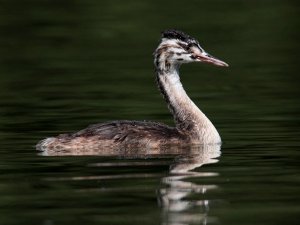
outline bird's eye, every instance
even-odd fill
[[[188,45],[189,49],[193,47],[195,47],[199,49],[201,51],[199,52],[204,52],[204,51],[200,46],[198,43],[189,43]]]

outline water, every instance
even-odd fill
[[[262,1],[190,1],[185,3],[170,1],[76,1],[2,1],[0,17],[0,73],[0,147],[1,160],[0,191],[0,224],[40,224],[45,225],[76,224],[216,224],[242,225],[299,224],[299,180],[299,78],[298,74],[299,44],[299,9],[297,1],[266,0]],[[160,30],[171,27],[180,28],[199,39],[204,49],[231,65],[227,70],[206,65],[185,65],[181,71],[183,83],[188,93],[199,107],[207,114],[220,132],[223,142],[222,146],[194,147],[192,153],[134,156],[40,156],[33,147],[43,137],[79,130],[90,124],[116,119],[152,120],[172,124],[172,119],[154,84],[152,53],[157,44]]]

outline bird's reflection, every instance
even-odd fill
[[[212,190],[218,189],[218,186],[213,184],[201,184],[201,178],[207,177],[218,176],[218,173],[212,172],[203,172],[198,168],[205,164],[209,164],[218,162],[218,158],[221,153],[221,145],[199,145],[195,146],[190,146],[180,147],[170,146],[165,148],[155,149],[124,149],[120,150],[112,149],[104,151],[97,149],[89,149],[89,151],[79,151],[75,149],[63,150],[59,150],[43,152],[42,155],[54,156],[77,155],[114,156],[126,159],[135,158],[148,158],[151,156],[155,159],[167,156],[173,160],[167,164],[169,167],[168,175],[162,178],[160,186],[157,191],[157,196],[159,204],[162,209],[162,225],[181,225],[206,224],[215,220],[209,214],[210,200],[206,197],[206,193]],[[65,178],[55,178],[55,180],[74,180],[78,181],[85,180],[111,180],[125,178],[145,178],[150,176],[150,174],[140,174],[116,175],[84,176]],[[102,162],[91,165],[103,168],[104,167],[141,166],[155,166],[162,163],[154,160],[135,162],[134,161],[115,161],[111,163]]]
[[[221,152],[220,149],[220,145],[207,145],[203,146],[193,146],[193,153],[197,152],[197,154],[182,155],[175,158],[174,162],[170,167],[169,175],[161,179],[162,186],[158,191],[158,195],[159,203],[162,208],[162,225],[180,225],[203,224],[207,224],[208,219],[213,220],[213,218],[208,216],[210,201],[205,196],[205,192],[219,188],[216,185],[198,184],[202,177],[218,176],[218,173],[207,172],[191,171],[205,164],[215,163],[219,161],[216,158],[220,156]],[[193,195],[192,200],[188,198],[189,195]],[[187,180],[197,180],[197,183],[193,182]]]

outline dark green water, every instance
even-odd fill
[[[183,224],[219,224],[240,225],[299,224],[300,204],[299,145],[299,37],[299,5],[297,1],[263,0],[259,1],[225,0],[176,2],[172,1],[82,1],[8,1],[1,1],[0,14],[0,158],[0,224],[36,224],[49,225],[72,224]],[[199,154],[172,156],[165,155],[134,158],[90,156],[69,156],[45,157],[38,154],[33,146],[44,137],[81,129],[89,124],[118,119],[151,120],[172,124],[172,119],[154,84],[152,53],[158,43],[161,30],[174,27],[179,28],[198,38],[204,49],[231,65],[226,69],[203,65],[184,65],[181,70],[183,83],[189,95],[214,123],[222,136],[221,156],[218,149],[199,149]]]

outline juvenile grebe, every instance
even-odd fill
[[[170,127],[163,124],[152,122],[128,121],[115,121],[91,125],[85,129],[75,133],[69,134],[62,134],[56,137],[50,137],[39,142],[36,147],[40,150],[70,149],[79,150],[114,148],[121,149],[125,147],[146,147],[155,148],[167,145],[204,144],[216,144],[222,141],[215,127],[205,115],[192,101],[188,96],[182,86],[179,75],[179,68],[182,63],[201,62],[213,64],[217,66],[228,66],[226,63],[213,57],[204,51],[197,40],[186,34],[181,31],[171,29],[164,31],[159,45],[154,53],[154,62],[156,73],[156,82],[175,120],[176,127]]]

